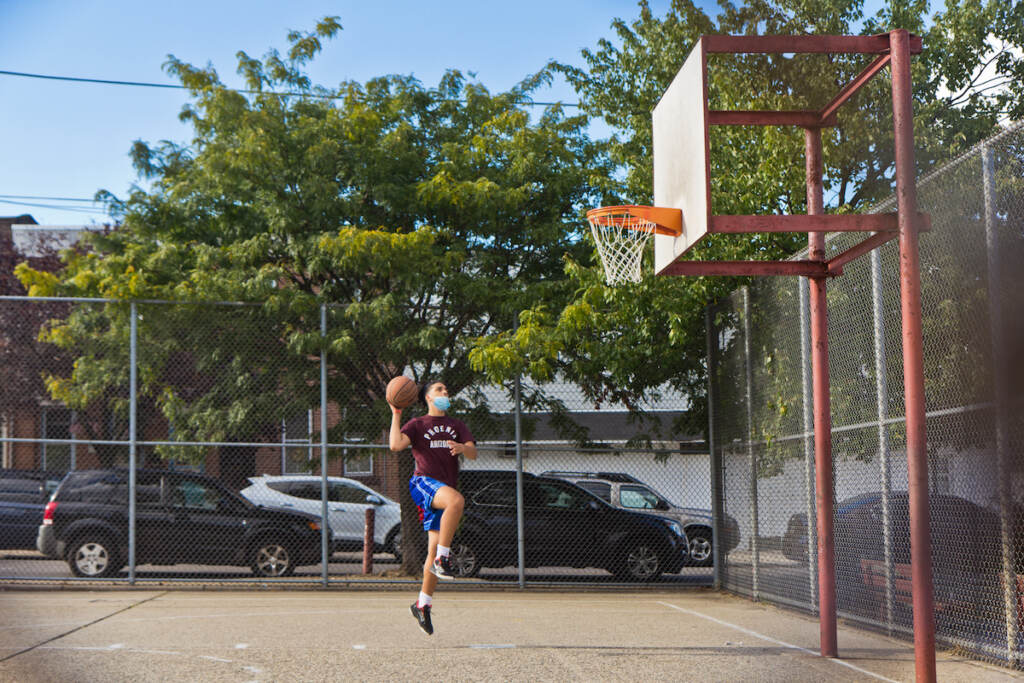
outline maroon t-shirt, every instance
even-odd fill
[[[401,428],[401,432],[409,437],[415,462],[415,474],[430,477],[454,488],[457,484],[459,468],[459,458],[451,454],[450,448],[447,444],[448,440],[463,444],[475,440],[469,428],[460,420],[446,416],[436,416],[425,415],[410,420]]]

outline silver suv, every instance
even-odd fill
[[[682,525],[689,541],[689,565],[705,567],[713,565],[712,528],[712,511],[707,509],[683,507],[674,504],[647,484],[625,473],[609,472],[545,471],[540,476],[555,477],[568,481],[596,495],[616,507],[637,511],[655,511],[658,515],[676,520]],[[738,544],[739,536],[736,520],[726,514],[722,524],[723,548],[727,553]]]

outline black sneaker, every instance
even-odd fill
[[[422,608],[418,607],[418,603],[413,603],[410,608],[413,615],[417,620],[420,628],[428,635],[432,635],[433,631],[430,614],[431,608],[428,604]]]
[[[431,571],[437,576],[442,579],[451,580],[456,578],[451,567],[451,555],[447,555],[443,557],[436,557],[431,567]]]

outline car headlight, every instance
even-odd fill
[[[321,526],[319,522],[313,521],[308,521],[307,523],[308,527],[314,531],[319,531],[321,530]]]
[[[671,531],[675,534],[680,537],[684,537],[684,533],[681,525],[675,522],[668,522],[668,526]]]

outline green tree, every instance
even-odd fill
[[[959,153],[991,132],[1001,117],[1024,114],[1021,85],[1024,3],[993,0],[949,0],[944,11],[929,18],[927,2],[896,0],[866,19],[863,0],[750,0],[740,5],[722,1],[720,14],[712,18],[689,0],[673,0],[665,16],[656,17],[645,0],[640,2],[637,19],[612,21],[614,39],[600,38],[596,48],[582,51],[585,68],[553,63],[548,69],[565,76],[578,92],[583,110],[610,125],[609,152],[623,179],[621,203],[652,203],[651,112],[701,34],[876,34],[899,26],[924,37],[925,52],[912,63],[918,165],[924,170]],[[521,328],[479,340],[472,357],[474,364],[497,381],[522,370],[539,379],[559,376],[581,385],[594,402],[613,399],[638,408],[666,383],[690,396],[689,429],[704,429],[705,341],[702,312],[709,302],[721,299],[741,281],[729,278],[645,278],[640,284],[606,288],[594,261],[569,260],[566,269],[578,288],[567,307],[540,306],[523,313]],[[790,128],[724,126],[711,128],[712,205],[715,214],[803,213],[806,209],[802,130]],[[869,57],[846,55],[712,55],[709,61],[709,96],[711,109],[819,109],[869,63]],[[893,172],[891,95],[886,71],[865,88],[840,112],[839,127],[823,131],[826,203],[833,212],[861,211],[891,192]],[[693,258],[709,260],[783,259],[807,243],[803,235],[709,236],[692,252]],[[996,66],[993,81],[979,75],[987,61]],[[790,405],[792,397],[778,396],[776,405]]]
[[[152,185],[117,203],[123,228],[93,241],[93,251],[70,256],[57,277],[22,267],[19,275],[33,293],[189,302],[176,306],[140,304],[140,393],[170,425],[174,439],[248,441],[276,438],[281,420],[319,405],[319,352],[326,350],[329,365],[328,396],[342,416],[330,440],[361,435],[377,443],[390,418],[382,397],[387,379],[402,372],[444,379],[474,423],[487,413],[478,376],[468,363],[468,341],[511,326],[513,313],[543,301],[559,306],[571,293],[562,276],[562,256],[585,259],[588,249],[580,234],[579,207],[594,203],[611,174],[601,148],[585,134],[586,119],[551,106],[533,119],[524,105],[543,77],[528,80],[508,92],[494,94],[455,70],[446,73],[436,88],[426,88],[410,76],[389,76],[327,88],[312,85],[302,69],[341,26],[327,18],[311,33],[292,33],[287,56],[271,51],[261,61],[239,52],[239,70],[251,95],[226,88],[212,68],[197,68],[171,57],[166,66],[194,95],[180,116],[194,127],[194,139],[188,145],[135,143],[135,167]],[[51,328],[47,339],[77,354],[73,372],[49,379],[50,393],[76,408],[103,401],[128,370],[126,303],[80,308]],[[164,456],[197,460],[203,454],[193,448],[162,448]],[[320,305],[330,305],[326,337],[320,337]],[[211,307],[213,301],[251,302],[251,306]],[[415,553],[406,553],[407,569],[416,570]],[[411,474],[411,458],[402,458],[403,467]],[[413,514],[403,490],[403,509]]]

